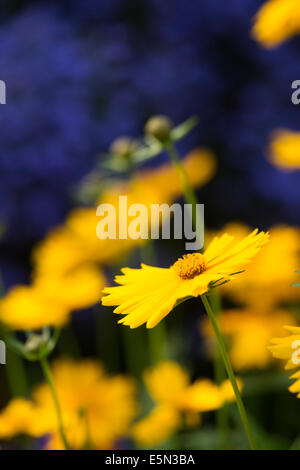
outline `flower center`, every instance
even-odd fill
[[[205,263],[204,256],[199,253],[195,253],[191,254],[184,255],[181,259],[180,257],[172,266],[173,267],[177,275],[183,279],[192,279],[196,276],[204,272],[206,268]]]

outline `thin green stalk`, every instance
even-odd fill
[[[7,348],[6,357],[6,364],[5,368],[6,376],[10,391],[13,396],[26,396],[28,390],[27,381],[23,359],[23,358],[19,357],[16,353],[8,349]]]
[[[224,405],[216,411],[216,417],[217,429],[219,434],[220,446],[221,449],[228,449],[229,420],[228,411],[228,407],[225,402]],[[226,371],[223,362],[222,357],[218,348],[215,348],[214,353],[214,377],[217,384],[221,384],[226,378]],[[220,296],[214,288],[211,293],[211,300],[212,308],[216,317],[217,319],[221,311],[221,300]]]
[[[218,343],[220,351],[227,373],[235,394],[237,406],[239,411],[240,417],[244,427],[250,446],[252,450],[256,450],[257,448],[251,429],[249,425],[247,414],[242,400],[240,392],[237,385],[232,367],[228,356],[223,338],[221,334],[213,311],[205,295],[202,295],[201,298],[206,311],[209,318],[212,324]]]
[[[40,363],[46,380],[50,388],[57,416],[59,428],[60,435],[65,448],[68,451],[69,447],[64,428],[63,423],[61,410],[56,390],[53,380],[52,374],[47,357],[44,357],[40,359]]]
[[[175,146],[172,141],[166,145],[166,150],[177,171],[181,181],[185,199],[187,203],[192,205],[192,217],[194,229],[196,227],[195,220],[195,213],[196,209],[197,199],[195,192],[191,185],[187,174],[181,162],[179,155]]]

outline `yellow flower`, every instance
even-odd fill
[[[46,298],[51,300],[55,299],[57,303],[71,310],[83,308],[96,304],[99,299],[99,294],[104,287],[105,281],[100,271],[96,266],[90,265],[83,265],[79,267],[61,277],[52,275],[39,276],[34,280],[34,284],[41,294]]]
[[[73,449],[79,449],[87,447],[93,449],[111,449],[116,439],[126,435],[129,431],[129,427],[136,413],[135,388],[131,380],[121,375],[111,377],[106,375],[96,361],[90,360],[84,360],[78,363],[70,360],[60,360],[55,363],[53,369],[53,376],[62,412],[62,417],[68,441]],[[0,415],[0,427],[2,438],[9,438],[21,432],[35,437],[46,435],[51,435],[47,447],[51,449],[63,449],[58,427],[57,416],[48,384],[43,384],[34,389],[32,402],[23,400],[21,412],[15,405],[12,410],[12,402]],[[22,418],[21,425],[14,424],[17,420]]]
[[[298,363],[292,359],[294,358],[293,353],[297,352],[297,349],[299,349],[300,342],[300,327],[294,326],[285,326],[284,328],[291,334],[284,337],[274,338],[270,341],[272,345],[269,348],[275,358],[285,360],[287,361],[285,368],[287,370],[293,369],[297,367]],[[298,346],[295,342],[299,341]]]
[[[250,305],[261,310],[266,311],[279,302],[294,300],[299,298],[299,293],[297,289],[292,289],[290,285],[297,281],[297,276],[296,271],[299,266],[300,231],[296,228],[285,226],[274,226],[269,230],[270,236],[270,241],[266,246],[255,258],[244,273],[232,283],[228,283],[221,287],[224,293],[233,297],[236,301]],[[241,240],[250,232],[250,228],[245,225],[236,223],[230,223],[222,230],[227,230],[236,236],[237,240]]]
[[[243,309],[245,310],[238,309],[230,310],[226,310],[220,314],[218,318],[221,331],[229,340],[229,354],[232,365],[237,370],[242,370],[254,368],[265,368],[270,364],[271,358],[268,352],[267,347],[272,336],[280,334],[282,328],[282,324],[288,323],[293,324],[294,322],[293,316],[288,312],[282,310],[260,311],[255,308]],[[202,323],[203,331],[207,336],[208,340],[213,343],[215,349],[214,338],[214,334],[210,323],[205,319]]]
[[[134,328],[146,323],[148,328],[153,328],[175,307],[178,301],[191,297],[197,297],[208,291],[212,283],[231,279],[233,274],[243,269],[246,265],[268,241],[269,235],[255,230],[250,235],[235,243],[234,238],[227,234],[214,238],[203,255],[199,253],[188,254],[179,259],[169,268],[161,268],[142,265],[140,269],[122,268],[123,275],[116,276],[115,281],[121,286],[105,288],[103,292],[107,294],[102,299],[103,306],[118,306],[113,312],[120,314],[127,314],[119,322]]]
[[[285,367],[286,370],[290,370],[299,367],[300,363],[300,327],[294,326],[285,326],[284,328],[291,334],[287,336],[279,338],[273,338],[271,341],[271,346],[269,346],[269,349],[275,358],[287,361]],[[300,398],[300,372],[299,370],[289,377],[292,379],[297,379],[289,388],[292,393],[297,393],[297,398]]]
[[[41,294],[38,288],[31,286],[16,286],[10,290],[4,299],[0,303],[0,321],[6,324],[9,328],[17,330],[35,330],[43,328],[45,326],[60,326],[67,322],[69,314],[69,309],[59,303],[54,299],[50,300]]]
[[[252,29],[253,37],[267,48],[271,48],[278,45],[292,36],[300,32],[300,0],[269,0],[264,4],[262,5],[255,18],[255,23]]]
[[[190,383],[189,375],[185,369],[175,362],[171,361],[163,361],[154,367],[145,371],[144,376],[144,381],[148,390],[154,401],[158,403],[171,405],[178,408],[182,402],[182,397]]]
[[[282,129],[275,132],[272,137],[270,147],[270,159],[272,163],[282,169],[289,171],[300,169],[300,132],[296,132]]]
[[[189,411],[200,412],[205,412],[215,410],[221,407],[225,400],[220,388],[214,383],[208,379],[198,379],[192,384],[188,387],[182,399],[182,406],[183,410]]]
[[[33,422],[38,419],[35,405],[31,401],[21,398],[15,398],[9,403],[5,409],[1,412],[0,417],[0,439],[10,439],[16,435],[27,434],[30,428],[32,435],[38,435],[32,425]]]
[[[144,376],[144,381],[151,396],[156,403],[171,406],[182,412],[202,412],[215,410],[221,407],[226,400],[231,401],[233,396],[229,391],[228,388],[234,393],[228,380],[219,386],[208,379],[198,379],[192,383],[186,370],[175,362],[166,360],[161,362],[154,367],[145,371]]]
[[[156,407],[146,416],[133,425],[131,432],[132,436],[138,445],[148,447],[160,444],[172,436],[178,429],[181,423],[181,418],[180,414],[177,410],[170,406],[163,404]]]
[[[192,426],[198,426],[201,422],[201,413],[215,410],[223,406],[226,401],[230,402],[234,400],[234,393],[228,380],[219,386],[208,379],[199,379],[191,383],[189,376],[186,370],[178,364],[170,360],[160,362],[156,366],[145,371],[144,376],[144,381],[149,392],[156,405],[148,415],[143,417],[134,424],[131,433],[139,445],[149,446],[159,444],[172,436],[180,427],[185,419],[186,424]],[[242,387],[241,380],[238,387]]]
[[[80,241],[65,227],[59,227],[48,234],[45,239],[36,246],[32,255],[34,267],[34,276],[52,276],[59,277],[66,274],[87,261],[86,250],[80,243]]]

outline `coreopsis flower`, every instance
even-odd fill
[[[268,349],[272,352],[273,357],[286,361],[285,368],[286,370],[290,370],[299,367],[300,363],[300,327],[296,326],[285,326],[284,328],[290,333],[288,336],[275,338],[271,339],[271,345]],[[293,393],[297,393],[297,398],[300,398],[300,370],[289,377],[296,380],[288,389]]]
[[[270,147],[270,159],[272,163],[281,169],[288,171],[292,171],[300,169],[300,132],[297,132],[283,129],[277,131],[273,133],[271,140]]]
[[[71,448],[78,449],[88,448],[95,449],[111,449],[116,439],[120,438],[128,433],[129,427],[136,413],[135,386],[131,380],[121,375],[113,376],[108,376],[97,362],[92,360],[84,360],[78,363],[68,360],[58,360],[53,367],[53,378],[61,408],[64,426]],[[43,384],[35,388],[32,394],[32,401],[22,400],[20,404],[13,401],[0,413],[0,435],[4,440],[20,433],[35,437],[48,436],[47,449],[63,449],[64,447],[61,441],[55,409],[48,384]]]
[[[131,430],[131,434],[135,442],[140,446],[150,447],[164,442],[173,435],[174,435],[181,425],[181,417],[179,412],[174,408],[168,405],[162,404],[155,407],[149,414],[138,421],[134,424]]]
[[[292,36],[300,32],[300,0],[269,0],[262,5],[255,18],[255,23],[252,32],[254,38],[267,48],[275,47]]]
[[[0,302],[0,320],[7,326],[12,329],[19,330],[39,330],[46,326],[51,326],[56,327],[61,326],[68,322],[71,312],[78,309],[89,307],[95,304],[99,298],[99,294],[105,284],[105,280],[98,267],[85,264],[63,275],[55,274],[34,275],[33,282],[30,286],[17,286],[12,288]]]
[[[219,385],[208,379],[198,379],[192,383],[187,371],[178,364],[172,361],[162,361],[154,367],[145,371],[144,376],[144,381],[150,395],[156,406],[151,410],[149,414],[138,420],[132,427],[131,433],[136,442],[140,445],[150,446],[158,444],[170,438],[181,426],[184,422],[188,425],[194,426],[201,424],[201,413],[215,410],[223,406],[224,403],[234,401],[234,393],[228,380]],[[238,381],[239,387],[243,387],[241,381]]]
[[[275,309],[266,312],[256,308],[250,307],[246,309],[235,309],[223,311],[218,317],[218,321],[221,332],[224,337],[228,339],[229,349],[229,356],[234,369],[241,370],[256,368],[262,369],[268,366],[271,362],[272,358],[268,352],[267,347],[271,338],[276,335],[280,335],[283,324],[296,324],[292,314],[287,311]],[[210,323],[206,318],[201,321],[200,329],[205,335],[209,351],[213,352],[216,346],[213,331]]]
[[[0,302],[0,321],[4,323],[9,328],[17,330],[37,330],[47,326],[61,326],[68,321],[70,310],[64,305],[52,298],[51,300],[43,295],[36,286],[14,286]]]
[[[31,431],[31,435],[38,437],[39,433],[38,428],[35,428],[34,423],[37,423],[38,416],[36,407],[33,402],[32,402],[27,399],[20,398],[16,398],[11,400],[7,406],[0,414],[0,439],[10,439],[17,435],[27,434],[29,427]]]
[[[71,271],[75,268],[90,260],[86,254],[86,249],[67,227],[63,226],[48,233],[45,239],[38,244],[34,249],[32,255],[32,259],[34,267],[34,276],[55,276],[60,277]]]
[[[89,307],[97,303],[99,295],[105,284],[105,280],[100,270],[97,266],[90,264],[87,264],[80,266],[63,276],[47,275],[34,277],[34,285],[45,298],[51,300],[55,299],[57,303],[71,310],[75,310]]]
[[[297,289],[291,289],[292,284],[297,281],[297,276],[296,271],[299,265],[300,232],[298,228],[281,225],[272,227],[269,231],[270,237],[270,241],[266,246],[254,259],[245,272],[240,275],[234,282],[225,284],[221,287],[222,291],[236,301],[247,305],[254,306],[260,311],[264,311],[271,310],[271,307],[281,302],[292,301],[299,298],[299,293]],[[241,240],[250,233],[250,228],[243,224],[239,223],[230,223],[222,229],[228,231],[234,235],[237,240]],[[280,259],[280,269],[278,269],[278,259]]]
[[[116,276],[115,281],[121,286],[107,287],[103,292],[102,304],[108,306],[116,306],[114,313],[127,315],[118,322],[134,328],[146,323],[147,328],[153,328],[167,315],[171,312],[178,302],[191,297],[197,297],[209,291],[212,286],[218,283],[231,280],[237,272],[241,271],[268,241],[269,234],[256,230],[241,240],[236,242],[234,238],[226,233],[213,239],[203,254],[195,253],[185,255],[168,268],[153,267],[142,264],[140,269],[122,268],[122,275]]]

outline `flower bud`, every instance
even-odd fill
[[[127,158],[131,156],[132,152],[136,149],[137,145],[135,141],[129,137],[124,136],[118,138],[111,144],[110,148],[110,152],[113,154],[123,157]]]
[[[161,142],[165,142],[169,139],[170,135],[173,125],[172,121],[166,116],[162,115],[158,115],[150,118],[147,122],[145,126],[145,131],[146,135],[150,136],[155,138]]]
[[[32,334],[28,339],[25,344],[26,351],[30,353],[35,353],[39,351],[41,347],[45,345],[46,343],[45,338],[42,336],[36,334]]]

